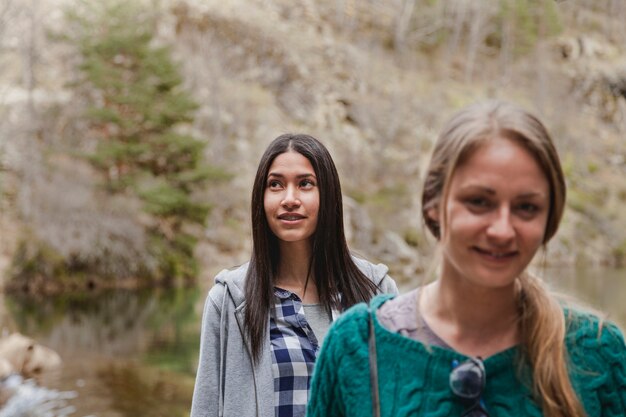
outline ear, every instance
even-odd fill
[[[426,219],[425,220],[427,226],[435,238],[439,240],[441,236],[441,228],[439,206],[437,205],[426,210],[425,215]]]
[[[439,224],[440,218],[439,208],[438,205],[434,205],[436,206],[432,207],[426,211],[426,216],[427,214],[428,219]]]

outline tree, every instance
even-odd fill
[[[182,79],[167,47],[155,45],[154,23],[150,15],[134,2],[107,2],[85,1],[82,7],[67,14],[74,30],[67,38],[77,46],[81,59],[79,67],[81,76],[75,87],[87,97],[89,105],[85,113],[95,145],[88,157],[91,162],[102,174],[106,188],[111,194],[128,193],[141,199],[146,214],[144,222],[150,236],[148,249],[158,262],[159,270],[146,273],[158,281],[189,280],[195,277],[198,268],[193,253],[197,239],[193,226],[202,226],[209,210],[209,205],[196,201],[193,192],[220,173],[201,164],[205,142],[186,132],[185,125],[192,120],[197,106],[189,93],[182,88]]]

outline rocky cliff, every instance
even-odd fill
[[[515,101],[538,113],[550,128],[562,157],[569,185],[568,209],[561,232],[547,250],[547,263],[622,265],[626,255],[626,175],[626,56],[624,51],[626,7],[620,2],[567,1],[557,2],[511,1],[516,7],[503,9],[494,2],[396,0],[340,1],[237,0],[163,1],[153,12],[159,42],[170,45],[185,77],[185,85],[201,105],[190,129],[208,140],[206,163],[226,168],[234,177],[207,190],[205,196],[214,206],[198,251],[204,270],[202,281],[219,269],[245,260],[249,252],[248,202],[254,171],[265,145],[286,130],[310,133],[326,142],[341,172],[351,246],[364,255],[388,263],[396,274],[411,278],[428,267],[433,247],[421,228],[419,200],[421,174],[440,126],[460,106],[492,96]],[[18,118],[3,122],[2,153],[19,156],[8,162],[8,171],[0,175],[14,178],[14,199],[5,201],[24,225],[34,222],[32,212],[43,214],[62,191],[29,203],[22,190],[34,190],[28,184],[29,147],[19,148],[6,133],[16,130],[40,150],[48,170],[73,164],[57,155],[71,155],[72,144],[81,147],[81,132],[69,131],[61,121],[76,113],[67,97],[72,52],[45,35],[45,28],[63,26],[58,2],[44,2],[46,12],[34,13],[36,43],[23,45],[8,42],[30,26],[11,25],[3,34],[4,74],[0,79],[4,86],[17,85],[28,94],[16,102],[3,95],[4,115],[31,106],[33,121]],[[19,227],[11,235],[13,244],[2,241],[4,256],[20,237]],[[43,132],[37,139],[24,127],[34,124]],[[33,74],[32,80],[21,76],[27,66]],[[39,56],[31,61],[24,50]],[[1,235],[7,236],[5,221]]]

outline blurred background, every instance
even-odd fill
[[[23,408],[0,395],[0,416],[82,416],[119,417],[188,415],[198,353],[200,317],[205,296],[219,270],[246,262],[250,252],[249,193],[260,155],[271,140],[286,131],[316,135],[330,149],[341,175],[349,241],[356,253],[387,265],[404,290],[418,284],[431,261],[434,245],[422,230],[419,202],[422,173],[440,126],[459,108],[486,97],[515,101],[539,115],[549,128],[559,149],[568,183],[568,203],[562,227],[536,265],[550,285],[607,312],[609,319],[626,325],[626,236],[626,6],[625,0],[162,0],[106,1],[84,0],[0,0],[0,325],[4,333],[20,332],[61,354],[62,369],[40,375],[32,386],[25,381],[8,391],[25,397]]]

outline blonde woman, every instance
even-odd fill
[[[540,279],[525,272],[534,255],[556,234],[565,206],[566,187],[557,152],[543,124],[535,117],[514,105],[500,102],[488,102],[467,107],[450,120],[439,137],[426,175],[422,195],[422,216],[427,227],[437,240],[440,257],[435,281],[398,297],[378,296],[369,305],[354,306],[331,327],[314,372],[307,416],[490,416],[605,417],[626,415],[626,350],[622,333],[615,325],[560,303],[546,288]]]

